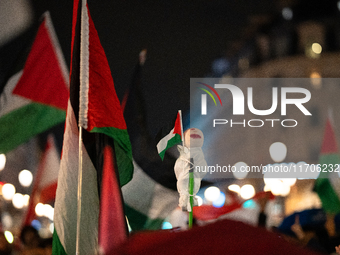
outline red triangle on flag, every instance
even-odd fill
[[[93,128],[112,127],[120,129],[126,129],[126,125],[120,103],[115,90],[114,83],[109,65],[103,48],[100,42],[98,34],[90,14],[88,11],[89,19],[89,77],[88,108],[88,129],[90,132]],[[113,112],[116,114],[108,114],[108,112]]]
[[[328,154],[337,153],[338,151],[338,149],[335,134],[333,128],[329,119],[328,119],[326,123],[325,131],[321,149],[321,154]]]
[[[58,57],[52,37],[53,32],[52,32],[46,19],[50,16],[46,16],[39,28],[31,49],[25,64],[22,75],[13,92],[15,94],[46,105],[54,106],[58,108],[67,110],[68,92],[68,87],[65,75],[61,65],[64,65]]]
[[[174,132],[172,133],[179,134],[181,137],[181,121],[179,112],[178,111],[176,121],[175,120]]]

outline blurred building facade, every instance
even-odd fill
[[[245,29],[244,38],[231,44],[228,59],[230,63],[230,67],[221,80],[228,81],[230,77],[247,78],[277,78],[274,83],[269,83],[258,88],[254,87],[253,101],[256,109],[270,109],[272,100],[263,100],[263,98],[271,98],[273,87],[291,86],[300,87],[295,84],[288,85],[280,81],[296,78],[306,78],[305,81],[309,79],[310,83],[303,86],[310,91],[312,99],[305,105],[312,115],[308,117],[302,116],[300,111],[290,111],[285,118],[298,120],[298,128],[284,128],[280,125],[271,126],[269,125],[258,128],[245,127],[247,135],[239,135],[235,132],[227,137],[231,155],[227,155],[229,163],[234,164],[242,159],[249,165],[274,164],[269,154],[269,146],[275,142],[283,142],[287,147],[287,156],[283,162],[287,163],[292,162],[297,163],[302,161],[308,164],[317,164],[319,159],[324,130],[327,118],[331,119],[335,132],[338,145],[340,140],[340,106],[339,102],[340,92],[340,61],[340,1],[279,1],[277,13],[272,15],[262,15],[251,18],[249,26]],[[314,180],[300,180],[292,188],[284,203],[286,214],[309,208],[321,207],[320,201],[313,191]],[[273,113],[269,118],[282,119],[279,113]],[[254,115],[245,113],[244,119],[254,119]],[[264,182],[256,182],[257,188],[264,187]],[[247,84],[241,89],[246,96]]]

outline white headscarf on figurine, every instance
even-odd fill
[[[199,190],[201,183],[202,178],[205,176],[206,172],[194,171],[196,170],[203,169],[207,166],[202,149],[204,138],[202,131],[196,128],[190,128],[184,132],[184,148],[182,145],[178,145],[178,151],[180,152],[180,156],[176,161],[174,169],[177,180],[177,188],[180,196],[179,199],[179,207],[181,207],[183,211],[191,211],[189,189],[189,170],[193,168],[194,178],[194,187],[193,192],[194,202],[194,206],[198,206],[198,202],[195,196]],[[194,159],[192,164],[190,158]]]

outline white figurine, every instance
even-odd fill
[[[196,128],[190,128],[184,132],[184,147],[178,144],[178,149],[180,153],[179,157],[176,161],[174,169],[177,180],[177,188],[180,196],[179,201],[179,207],[181,207],[183,211],[191,211],[189,189],[189,170],[192,169],[194,174],[194,187],[193,192],[194,202],[194,206],[198,206],[198,202],[195,196],[199,190],[202,179],[206,173],[198,171],[199,169],[203,169],[207,166],[202,149],[204,138],[202,131]]]

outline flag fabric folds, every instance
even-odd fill
[[[177,192],[162,185],[151,178],[134,162],[134,177],[129,183],[122,188],[125,206],[125,212],[128,218],[130,226],[134,231],[143,229],[154,230],[160,229],[164,220],[176,207],[178,203],[178,194]]]
[[[181,117],[179,112],[178,111],[176,118],[166,126],[162,128],[159,132],[156,137],[157,147],[158,152],[163,161],[164,158],[165,152],[165,151],[175,145],[182,142],[181,131]]]
[[[340,162],[336,140],[335,134],[330,120],[327,120],[325,128],[323,140],[320,154],[319,163],[321,172],[315,183],[314,189],[317,193],[321,200],[323,209],[328,213],[335,214],[340,213],[340,183],[338,173],[334,172]]]
[[[65,115],[67,106],[68,92],[68,87],[67,68],[53,26],[49,13],[45,13],[34,40],[26,61],[22,70],[10,76],[5,85],[2,93],[0,97],[0,153],[6,153],[21,144],[28,141],[32,137],[51,128],[56,125],[65,121]]]
[[[70,97],[68,104],[63,146],[55,206],[53,242],[52,254],[76,254],[77,232],[77,198],[78,180],[79,152],[81,152],[82,181],[80,229],[79,234],[79,254],[98,254],[98,226],[100,221],[99,216],[106,212],[100,212],[101,194],[100,195],[103,177],[103,171],[104,147],[109,145],[112,149],[112,154],[116,167],[113,171],[117,170],[119,174],[118,183],[122,186],[132,179],[133,170],[131,146],[125,123],[115,89],[109,66],[91,17],[87,5],[82,5],[82,1],[75,0],[73,10],[73,22],[71,52]],[[115,232],[115,236],[123,236],[121,222],[114,222],[115,225],[110,225],[111,231]],[[78,123],[82,125],[82,139],[79,145],[79,135]],[[115,197],[118,194],[110,194]]]
[[[55,145],[54,138],[52,134],[50,134],[47,139],[45,150],[41,158],[35,178],[26,215],[24,225],[30,225],[32,221],[35,217],[35,206],[39,203],[47,204],[48,203],[55,200],[57,184],[60,162],[60,158],[59,154]]]
[[[166,230],[137,233],[133,236],[116,250],[115,254],[120,255],[126,254],[133,255],[141,254],[158,255],[169,255],[176,254],[180,255],[195,254],[207,254],[211,255],[230,254],[279,255],[315,255],[319,253],[303,248],[292,243],[288,242],[278,235],[263,228],[255,227],[249,225],[241,222],[229,220],[221,220],[199,227],[195,227],[187,231],[172,231]]]
[[[127,226],[125,223],[125,218],[122,200],[122,196],[118,179],[118,175],[117,171],[111,171],[116,169],[116,165],[114,160],[112,148],[109,146],[105,146],[104,151],[103,158],[104,156],[103,169],[101,191],[100,219],[99,226],[99,248],[101,254],[111,254],[110,252],[116,248],[120,244],[127,240],[127,235],[128,233]]]
[[[123,195],[125,206],[125,212],[132,230],[135,231],[148,229],[149,230],[160,229],[164,220],[178,205],[178,194],[176,186],[177,181],[174,171],[174,167],[177,157],[166,151],[163,162],[157,151],[155,139],[150,133],[147,126],[145,104],[143,93],[142,72],[142,67],[145,60],[145,49],[140,53],[140,60],[137,64],[135,70],[128,92],[125,97],[124,110],[124,116],[127,124],[127,128],[131,141],[133,151],[134,167],[134,176],[130,183],[122,188]]]

